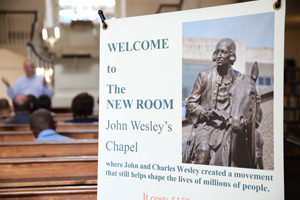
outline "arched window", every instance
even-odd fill
[[[115,14],[115,0],[59,0],[59,13],[60,23],[71,23],[72,21],[76,21],[80,20],[85,21],[91,21],[94,23],[99,23],[100,19],[98,14],[98,10],[102,10],[105,14],[106,19],[114,18]]]

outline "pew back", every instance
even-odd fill
[[[42,142],[36,142],[32,141],[28,142],[6,142],[0,143],[0,158],[28,158],[49,157],[53,157],[76,156],[98,156],[98,139],[92,139],[90,140],[80,140],[64,141]]]
[[[0,179],[0,188],[17,187],[38,186],[69,185],[92,184],[97,184],[97,156],[77,156],[75,157],[61,157],[39,158],[18,158],[0,159],[0,170],[1,174]]]
[[[10,200],[14,199],[23,200],[29,200],[46,199],[50,200],[51,199],[57,199],[72,200],[76,199],[85,200],[93,200],[97,199],[97,186],[95,185],[89,185],[87,186],[63,186],[41,187],[18,188],[0,189],[0,199],[5,199]]]
[[[57,131],[66,130],[98,130],[98,123],[58,123],[56,129]],[[0,131],[30,131],[30,126],[27,124],[14,124],[10,125],[6,124],[1,124],[0,127]]]
[[[31,131],[0,131],[0,142],[10,142],[29,141],[33,141],[35,138]],[[98,139],[98,130],[61,130],[63,131],[58,131],[59,134],[70,137],[76,139]]]

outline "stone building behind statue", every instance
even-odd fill
[[[183,43],[182,50],[183,48],[182,56],[183,68],[182,66],[183,77],[182,86],[183,102],[187,98],[190,93],[191,88],[196,77],[199,71],[207,67],[211,67],[215,64],[212,60],[212,51],[214,53],[215,45],[221,39],[217,38],[216,39],[204,38],[183,38]],[[256,61],[259,63],[260,75],[257,84],[258,90],[260,90],[273,85],[274,81],[274,63],[273,59],[274,53],[274,49],[269,47],[246,47],[244,41],[240,40],[234,40],[236,44],[236,51],[237,59],[232,68],[239,71],[243,74],[250,74],[251,68],[254,62]]]

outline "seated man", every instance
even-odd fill
[[[30,122],[30,126],[33,133],[36,138],[34,141],[54,141],[71,140],[75,140],[72,138],[60,135],[55,131],[56,127],[55,123],[52,116],[48,111],[42,109],[40,110],[34,111],[31,115],[29,120]]]
[[[51,98],[47,95],[42,95],[38,98],[37,102],[38,100],[38,106],[39,108],[37,109],[41,109],[49,111],[52,116],[56,115],[55,114],[55,113],[51,111]]]
[[[47,95],[43,94],[45,95],[41,95],[38,99],[38,106],[40,109],[44,109],[50,111],[51,109],[51,98]]]
[[[28,124],[29,122],[30,113],[32,105],[30,102],[29,98],[25,95],[19,94],[13,98],[13,104],[15,115],[13,119],[4,122],[4,124]]]
[[[94,102],[94,98],[90,95],[87,93],[81,93],[79,94],[73,98],[71,107],[73,114],[73,118],[72,120],[68,120],[65,122],[83,123],[94,122],[98,122],[98,118],[96,117],[91,116],[93,112]]]
[[[26,96],[28,97],[30,102],[32,105],[31,109],[31,113],[32,113],[36,110],[39,109],[38,100],[34,95],[29,94],[29,95]]]

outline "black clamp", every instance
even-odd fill
[[[102,27],[105,31],[108,27],[108,26],[106,22],[105,21],[106,19],[104,15],[102,10],[98,10],[98,13],[101,19],[102,24],[104,25]]]
[[[275,10],[279,10],[280,9],[282,4],[281,0],[276,0],[278,1],[274,2],[273,6]]]

